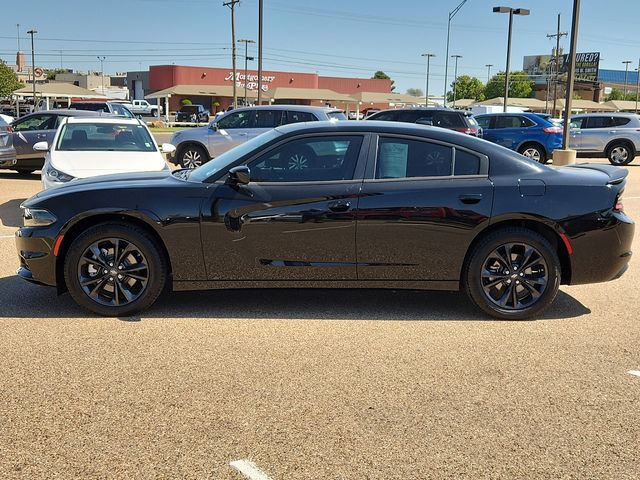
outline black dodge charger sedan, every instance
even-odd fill
[[[464,290],[478,307],[497,318],[520,319],[537,315],[554,300],[560,285],[609,281],[623,275],[630,258],[635,223],[624,214],[621,199],[628,171],[611,166],[586,164],[556,169],[538,164],[512,151],[474,137],[434,127],[373,121],[301,124],[278,127],[227,152],[195,170],[102,176],[39,193],[23,203],[24,226],[15,233],[20,262],[18,275],[27,280],[56,287],[60,293],[68,291],[78,304],[100,315],[125,316],[150,307],[163,291],[274,287],[389,288]]]

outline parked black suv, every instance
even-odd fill
[[[413,108],[385,110],[371,115],[364,120],[394,121],[436,126],[453,130],[463,133],[478,137],[482,137],[482,130],[477,123],[470,112],[445,108]]]
[[[186,105],[182,106],[180,110],[176,114],[176,122],[200,122],[204,123],[209,122],[209,118],[210,112],[203,107],[203,105],[197,104],[190,105]]]

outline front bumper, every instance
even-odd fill
[[[55,242],[55,234],[48,229],[22,227],[16,233],[15,242],[20,264],[17,270],[17,275],[26,280],[35,283],[51,286],[57,286],[56,265],[56,258],[53,254],[53,250]]]
[[[600,226],[573,236],[567,231],[574,252],[570,255],[571,265],[571,285],[605,282],[620,278],[627,269],[632,255],[631,249],[635,227],[634,222],[622,212],[618,213],[611,213],[609,217],[597,219]]]

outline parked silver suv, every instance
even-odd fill
[[[205,127],[189,128],[175,133],[172,137],[170,143],[176,146],[176,153],[168,159],[175,164],[187,168],[195,168],[230,149],[280,125],[302,122],[337,120],[347,120],[342,110],[326,107],[319,107],[295,105],[271,105],[239,108],[231,111],[211,122]]]
[[[632,113],[593,113],[573,116],[571,120],[570,141],[570,148],[574,149],[581,155],[585,155],[608,158],[609,162],[614,165],[625,165],[633,161],[640,146],[640,116]]]
[[[16,152],[13,146],[11,128],[0,116],[0,168],[13,167],[16,162]]]

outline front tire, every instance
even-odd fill
[[[154,303],[165,287],[168,275],[168,262],[161,248],[153,237],[145,231],[131,224],[110,222],[93,226],[74,239],[65,257],[64,272],[66,285],[72,297],[77,304],[94,313],[105,316],[128,316],[146,309]]]
[[[635,156],[635,152],[631,145],[626,142],[616,142],[610,146],[607,150],[606,155],[609,161],[612,165],[621,166],[626,165],[630,163],[634,160]]]
[[[561,275],[560,261],[556,252],[547,239],[538,233],[528,229],[511,227],[498,230],[486,236],[474,248],[463,270],[462,284],[472,302],[481,309],[495,318],[511,320],[526,319],[540,314],[553,302],[558,292]]]

